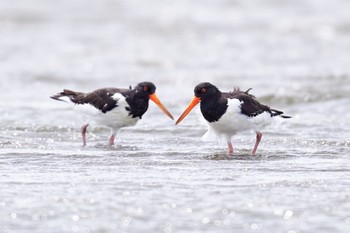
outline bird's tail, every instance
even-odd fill
[[[55,95],[51,96],[52,99],[60,101],[65,101],[66,103],[68,97],[69,101],[70,100],[72,101],[77,95],[81,94],[81,93],[70,90],[64,89],[63,91]],[[66,98],[64,98],[65,96]]]
[[[283,118],[291,118],[291,116],[285,115],[281,115],[285,112],[283,112],[279,110],[274,109],[270,109],[271,111],[271,115],[274,116],[279,116]]]

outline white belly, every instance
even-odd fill
[[[74,105],[76,109],[81,112],[88,116],[88,119],[96,122],[97,124],[115,129],[119,129],[123,127],[132,126],[136,124],[139,119],[138,117],[134,118],[130,115],[129,116],[129,111],[126,110],[126,107],[129,107],[124,97],[120,94],[116,94],[112,96],[117,102],[118,106],[111,110],[104,113],[98,109],[89,104],[79,105]]]
[[[270,113],[266,112],[254,117],[249,117],[241,113],[241,109],[240,107],[242,103],[237,99],[228,99],[228,107],[224,115],[216,122],[208,123],[209,125],[218,136],[227,140],[230,140],[232,136],[241,131],[251,130],[258,131],[260,130],[271,122],[271,117]]]

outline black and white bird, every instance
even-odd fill
[[[271,123],[273,117],[278,116],[285,118],[290,118],[290,116],[281,115],[284,113],[283,112],[269,107],[258,102],[254,96],[249,93],[250,89],[244,92],[236,88],[231,92],[222,92],[215,86],[208,82],[204,82],[197,85],[194,90],[194,97],[190,104],[177,121],[176,124],[180,123],[193,108],[200,102],[200,109],[203,116],[208,123],[210,128],[221,138],[226,139],[228,146],[228,153],[233,156],[233,147],[231,141],[232,137],[237,133],[241,131],[252,130],[256,131],[256,141],[252,152],[253,156],[256,152],[262,136],[261,129],[265,126]]]
[[[149,98],[168,116],[172,119],[174,118],[163,105],[155,94],[156,86],[150,82],[141,82],[136,87],[127,89],[117,88],[103,88],[87,93],[77,92],[65,89],[60,93],[51,97],[56,100],[64,101],[72,103],[76,109],[86,114],[90,119],[94,121],[99,125],[105,126],[111,128],[111,135],[109,141],[109,145],[114,145],[115,134],[122,128],[135,125],[147,110],[149,105]],[[83,145],[86,145],[86,131],[89,124],[88,122],[81,127]]]

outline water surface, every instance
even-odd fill
[[[350,4],[346,1],[277,1],[273,0],[253,1],[117,1],[107,0],[86,2],[81,0],[52,2],[43,0],[23,1],[0,1],[0,188],[0,232],[266,232],[296,233],[307,232],[350,232],[350,181],[349,177],[350,115],[348,108],[350,101],[350,70],[349,66],[350,36]],[[127,87],[144,80],[153,81],[157,86],[157,95],[177,119],[193,96],[193,87],[199,82],[210,81],[226,92],[236,86],[246,89],[253,88],[252,93],[262,102],[293,116],[287,120],[278,119],[263,131],[264,135],[256,156],[249,155],[256,137],[250,132],[241,133],[233,139],[235,154],[232,158],[226,155],[226,144],[213,138],[201,139],[207,128],[197,109],[176,126],[152,102],[148,111],[136,126],[123,129],[117,136],[115,147],[107,146],[109,130],[96,127],[87,133],[87,147],[82,147],[79,129],[84,120],[63,103],[48,98],[64,88],[87,91],[106,86]]]

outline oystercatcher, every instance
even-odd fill
[[[136,87],[127,89],[115,88],[101,88],[89,93],[77,92],[65,89],[60,93],[51,97],[56,100],[70,102],[74,104],[76,109],[82,111],[98,124],[111,128],[111,135],[109,141],[109,145],[114,145],[115,134],[123,127],[132,126],[136,124],[138,120],[142,118],[143,114],[147,111],[150,99],[168,116],[172,119],[174,118],[162,104],[155,93],[156,88],[154,84],[150,82],[141,82]],[[82,138],[84,147],[86,144],[86,131],[89,124],[88,122],[81,127]]]
[[[187,108],[176,122],[176,124],[180,123],[193,108],[200,102],[200,109],[203,116],[215,133],[221,138],[226,139],[228,146],[228,153],[233,156],[233,147],[230,139],[238,132],[248,130],[254,130],[256,133],[256,140],[255,145],[252,151],[253,156],[256,152],[262,136],[261,129],[270,123],[272,118],[276,116],[279,116],[283,118],[290,118],[290,116],[281,115],[284,113],[283,112],[269,107],[258,102],[254,96],[249,93],[250,89],[244,92],[238,88],[234,88],[233,92],[222,92],[215,86],[208,82],[204,82],[197,85],[194,90],[194,97]]]

